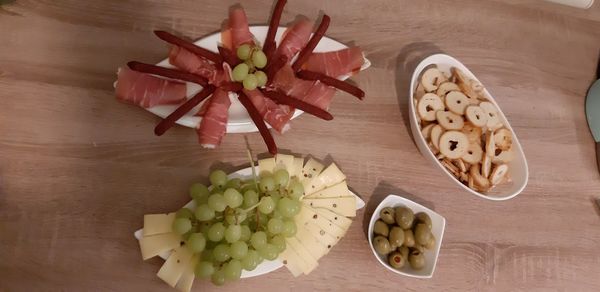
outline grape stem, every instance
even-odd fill
[[[260,200],[259,203],[256,204],[252,206],[247,209],[243,210],[246,214],[247,213],[254,209],[260,205]]]

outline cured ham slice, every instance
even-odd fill
[[[186,84],[181,82],[163,79],[147,74],[134,71],[127,68],[119,68],[118,73],[118,79],[116,83],[116,95],[117,99],[146,108],[152,107],[157,105],[170,104],[178,104],[186,100]]]
[[[292,68],[288,65],[285,65],[278,73],[275,77],[271,85],[272,89],[278,90],[285,94],[313,105],[325,110],[327,110],[332,100],[335,93],[335,89],[319,81],[304,80],[302,79],[296,78]]]
[[[252,35],[249,29],[248,22],[245,12],[242,8],[232,8],[229,13],[229,27],[231,34],[231,42],[233,51],[243,44],[254,44],[254,40]]]
[[[224,134],[225,136],[228,117],[228,111],[231,104],[228,93],[220,88],[217,88],[210,99],[207,103],[203,117],[197,130],[199,142],[204,148],[214,148],[220,144]]]
[[[208,80],[210,84],[219,85],[226,81],[229,81],[227,73],[216,65],[208,60],[178,46],[172,46],[169,53],[169,63],[184,71],[200,75]]]
[[[362,50],[358,47],[351,47],[340,50],[328,52],[316,53],[312,53],[302,68],[306,70],[321,73],[336,78],[359,70],[364,61]]]
[[[260,90],[248,90],[244,89],[243,91],[250,100],[254,106],[258,111],[266,122],[274,129],[280,133],[286,132],[289,128],[288,122],[294,114],[294,109],[289,106],[285,105],[279,105],[270,99],[266,98],[261,92]]]
[[[282,40],[280,44],[277,49],[276,53],[272,59],[275,60],[281,56],[285,56],[289,62],[305,45],[306,45],[309,39],[312,32],[313,26],[309,21],[305,19],[300,19],[294,26],[290,28],[286,31]]]

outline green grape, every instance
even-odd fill
[[[224,234],[226,229],[222,222],[218,222],[214,224],[213,224],[208,231],[208,239],[214,242],[218,242],[222,240],[224,238]]]
[[[292,220],[284,220],[283,223],[283,229],[281,234],[286,237],[291,237],[295,235],[297,231],[297,228],[295,222]]]
[[[244,89],[251,90],[253,90],[257,88],[258,82],[257,77],[253,74],[248,74],[243,80],[243,85]],[[244,65],[246,64],[241,64],[237,66]]]
[[[223,270],[224,269],[220,269],[216,271],[215,270],[211,277],[211,281],[214,285],[219,286],[221,286],[225,284],[225,274]]]
[[[261,200],[260,204],[258,207],[259,211],[264,214],[270,214],[275,208],[275,203],[271,197],[263,197]]]
[[[264,192],[273,191],[275,188],[275,181],[273,177],[271,176],[263,176],[260,180],[259,184],[260,190]]]
[[[274,203],[275,203],[275,207],[276,207],[278,203],[281,198],[281,194],[276,190],[266,193],[266,194],[272,198]]]
[[[297,200],[304,195],[304,191],[303,184],[297,181],[293,181],[288,187],[288,193],[290,197],[291,198]]]
[[[182,238],[186,241],[188,240],[191,235],[191,234],[199,232],[198,231],[198,226],[197,226],[192,223],[192,227],[189,231],[182,235]],[[193,222],[193,219],[189,221]]]
[[[277,248],[278,253],[280,253],[284,251],[286,247],[286,242],[283,236],[279,235],[274,235],[271,239],[269,243],[273,245]]]
[[[255,67],[253,63],[252,64],[252,60],[249,59],[249,60],[244,61],[244,65],[245,64],[248,66],[249,70],[249,72],[253,72],[255,69]]]
[[[178,218],[186,218],[191,220],[195,218],[194,212],[187,208],[183,208],[179,210],[176,213],[175,217]]]
[[[271,218],[282,219],[284,219],[283,215],[282,215],[278,209],[275,209],[271,214]]]
[[[260,258],[259,257],[257,250],[249,249],[245,257],[241,260],[242,267],[244,270],[251,271],[255,269],[259,263]]]
[[[208,201],[208,205],[211,209],[215,211],[220,212],[224,211],[227,206],[227,204],[223,195],[219,194],[213,194],[209,196]]]
[[[194,253],[198,253],[202,252],[205,248],[206,244],[206,240],[202,233],[192,233],[189,237],[187,241],[188,246]]]
[[[243,186],[241,190],[244,194],[249,191],[259,192],[258,191],[256,187],[255,188],[254,182],[249,183],[244,185]]]
[[[274,260],[277,258],[278,254],[278,249],[272,244],[267,244],[260,249],[258,249],[258,253],[265,259],[270,260]]]
[[[282,232],[283,228],[283,222],[281,219],[273,218],[269,220],[267,226],[268,231],[272,234],[278,234]]]
[[[268,80],[267,74],[262,71],[255,71],[254,74],[257,78],[258,87],[262,87],[265,86]]]
[[[224,187],[227,189],[228,188],[240,189],[242,184],[242,180],[238,178],[234,178],[230,180],[229,180]]]
[[[248,60],[251,56],[252,50],[251,46],[247,44],[244,44],[239,46],[236,52],[237,53],[237,57],[241,60]]]
[[[245,242],[249,240],[252,234],[252,233],[248,225],[242,225],[241,228],[241,235],[239,240]]]
[[[215,211],[212,209],[206,204],[202,204],[197,207],[195,213],[195,218],[200,221],[208,221],[214,218],[215,216]]]
[[[266,233],[262,231],[259,231],[251,235],[250,242],[252,246],[253,247],[257,250],[258,250],[264,247],[267,243],[267,237]]]
[[[214,259],[213,250],[214,250],[213,248],[209,248],[209,245],[213,242],[209,242],[208,241],[207,246],[203,252],[201,254],[200,260],[205,261],[211,263],[215,261]]]
[[[292,204],[292,209],[291,209],[293,216],[297,215],[300,211],[301,207],[301,203],[299,201],[295,200],[291,200]]]
[[[227,281],[231,281],[238,280],[241,276],[242,269],[242,265],[240,261],[235,259],[233,259],[224,265],[223,269],[225,278]]]
[[[287,170],[283,169],[280,169],[276,171],[275,172],[273,175],[276,186],[283,187],[287,187],[289,180],[289,174]]]
[[[216,170],[212,172],[211,172],[209,176],[209,179],[211,183],[214,187],[217,187],[222,188],[227,182],[227,176],[225,172],[221,170]]]
[[[209,221],[205,221],[203,222],[199,222],[198,227],[198,232],[203,233],[206,238],[208,234],[208,231],[212,225],[213,224]]]
[[[219,193],[217,194],[222,194],[224,190],[223,188],[215,187],[213,187],[210,191],[210,195],[216,194]]]
[[[240,224],[246,220],[247,216],[246,212],[242,209],[238,208],[229,213],[225,216],[225,220],[228,224],[233,225]]]
[[[233,259],[241,260],[245,257],[248,251],[248,246],[245,242],[241,241],[237,241],[233,243],[232,243],[230,247],[230,254]]]
[[[294,200],[287,198],[283,198],[281,199],[280,199],[277,205],[277,210],[282,216],[286,218],[290,218],[294,216],[295,215],[294,210],[295,207]]]
[[[261,171],[259,174],[259,179],[265,177],[273,176],[271,175],[273,174],[269,171]]]
[[[235,242],[239,240],[241,236],[241,226],[239,225],[230,225],[226,228],[225,233],[225,238],[227,242],[231,243]]]
[[[190,188],[189,193],[191,198],[195,200],[197,203],[201,203],[205,202],[208,197],[209,193],[209,191],[207,187],[203,184],[199,183],[194,183]]]
[[[214,267],[212,263],[207,261],[199,261],[196,266],[195,271],[195,276],[199,278],[207,278],[213,274],[214,272]]]
[[[233,70],[232,73],[233,80],[239,82],[243,81],[247,77],[249,73],[249,69],[248,65],[244,63],[239,63],[241,64],[236,65]]]
[[[191,230],[192,226],[191,221],[187,218],[176,218],[173,222],[172,227],[173,231],[174,231],[179,234],[182,235],[186,233]]]
[[[218,245],[213,249],[213,254],[214,260],[221,262],[224,262],[230,259],[230,250],[229,245],[223,243]]]
[[[252,55],[252,61],[257,68],[264,68],[267,64],[267,58],[264,52],[260,50],[256,50],[258,51],[254,51]]]
[[[227,188],[229,189],[226,189],[223,195],[226,202],[228,206],[232,208],[236,208],[242,205],[243,201],[243,196],[237,190],[232,188]]]
[[[248,191],[244,192],[244,202],[243,207],[245,208],[249,208],[257,204],[259,199],[259,196],[257,192],[253,190],[246,190]]]

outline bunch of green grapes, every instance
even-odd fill
[[[262,71],[258,69],[264,68],[267,64],[267,58],[264,52],[258,47],[253,47],[247,44],[243,44],[238,48],[236,53],[239,59],[244,61],[233,68],[232,75],[234,81],[242,82],[244,88],[250,90],[266,85],[267,81],[267,75]]]
[[[210,278],[215,285],[222,285],[227,281],[232,281],[240,278],[242,270],[252,271],[264,260],[275,260],[286,247],[285,237],[290,237],[296,235],[296,225],[293,218],[299,213],[301,206],[299,200],[304,191],[303,186],[297,179],[290,179],[289,173],[283,168],[272,173],[262,172],[259,178],[243,181],[239,179],[228,179],[226,173],[220,170],[214,171],[209,176],[211,188],[197,182],[190,187],[190,195],[197,205],[195,211],[184,208],[178,211],[173,226],[174,231],[181,234],[190,250],[198,254],[200,258],[195,270],[196,276],[200,278]]]

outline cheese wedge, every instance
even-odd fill
[[[352,223],[352,220],[344,216],[342,216],[338,214],[327,209],[319,208],[314,208],[312,209],[320,215],[326,218],[343,229],[348,230]],[[311,208],[308,206],[303,204],[303,208]]]
[[[139,241],[141,251],[143,259],[146,260],[153,257],[158,255],[163,252],[171,250],[180,246],[180,243],[182,239],[181,236],[175,233],[171,232],[172,233],[166,233],[154,235],[146,237],[142,237]]]
[[[172,232],[172,224],[175,219],[175,213],[169,213],[167,214],[148,214],[144,215],[143,236],[147,236],[164,233],[168,233]]]
[[[302,171],[304,163],[304,159],[302,158],[294,158],[294,164],[292,168],[292,169],[287,170],[289,171],[290,177],[295,178],[293,177],[300,179],[300,178],[302,175]]]
[[[188,264],[185,268],[182,274],[175,287],[177,289],[182,292],[190,292],[195,278],[195,274],[194,272],[196,265],[198,261],[198,256],[194,255]]]
[[[317,261],[296,238],[292,237],[286,239],[286,241],[288,248],[292,248],[300,258],[305,263],[304,268],[302,272],[307,275],[315,269],[318,265]]]
[[[294,165],[294,156],[285,154],[276,154],[275,159],[276,161],[276,165],[275,170],[280,169],[286,169],[290,175],[291,176],[290,172]]]
[[[298,254],[290,247],[286,247],[286,249],[279,255],[279,259],[286,267],[291,272],[294,277],[298,277],[299,275],[303,274],[303,270],[308,270],[305,262],[301,260]]]
[[[333,163],[324,170],[315,178],[311,180],[309,184],[305,185],[305,195],[309,195],[321,190],[339,183],[345,180],[346,177],[337,166],[335,163]]]
[[[339,183],[329,187],[305,196],[305,198],[333,198],[349,196],[351,195],[345,181],[343,181]]]
[[[348,197],[330,198],[318,198],[304,199],[303,203],[308,205],[314,208],[324,208],[343,216],[352,217],[356,216],[356,200],[354,196],[346,196]]]
[[[317,176],[323,170],[324,166],[320,163],[312,158],[310,158],[306,163],[303,168],[302,171],[301,180],[302,182],[309,181]]]
[[[326,218],[321,216],[317,213],[311,208],[303,207],[297,216],[295,216],[295,221],[297,226],[304,226],[307,222],[312,222],[317,225],[328,233],[334,236],[336,240],[340,240],[345,234],[347,230],[341,228]]]
[[[276,166],[276,162],[275,158],[265,158],[267,159],[262,159],[258,161],[259,171],[259,175],[263,173],[264,172],[268,172],[272,173],[274,170]]]
[[[308,221],[303,224],[304,225],[297,226],[298,230],[303,228],[329,249],[335,245],[339,240],[334,235],[330,234],[324,229],[320,227],[313,222]]]
[[[167,259],[158,272],[157,276],[165,282],[172,287],[174,287],[181,277],[185,269],[189,264],[192,258],[193,254],[184,244],[182,246],[175,248],[171,254]]]
[[[316,237],[311,234],[308,230],[304,228],[300,228],[296,233],[295,238],[311,253],[315,259],[319,259],[328,253],[331,247],[325,243],[321,241]]]

